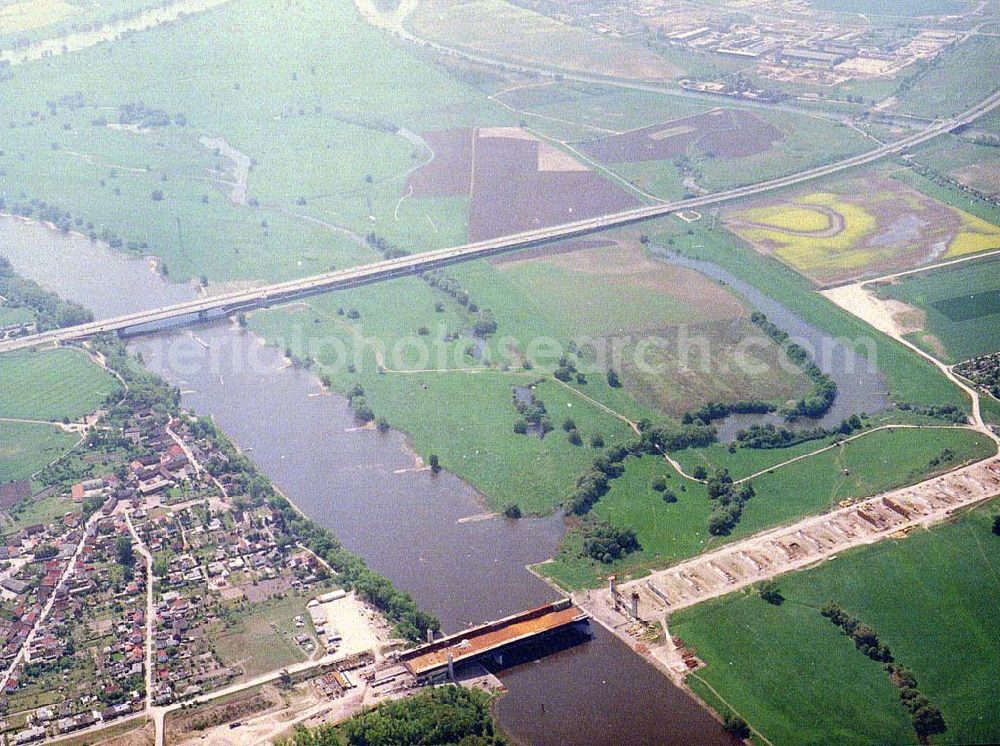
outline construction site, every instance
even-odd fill
[[[994,457],[921,483],[843,506],[832,512],[816,516],[742,540],[642,578],[619,584],[612,578],[607,588],[589,594],[587,606],[595,618],[621,636],[628,637],[629,625],[660,622],[673,612],[794,570],[799,570],[831,558],[838,552],[894,536],[903,537],[913,529],[945,520],[957,511],[989,498],[1000,492],[1000,458]]]

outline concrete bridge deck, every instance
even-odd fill
[[[628,225],[686,210],[693,210],[792,186],[876,161],[884,157],[900,153],[971,122],[1000,105],[999,91],[957,117],[942,121],[914,135],[841,161],[754,185],[680,201],[665,203],[460,246],[402,257],[249,290],[234,292],[66,328],[39,333],[0,342],[0,353],[44,345],[80,340],[104,333],[133,331],[141,327],[169,322],[198,321],[230,314],[241,310],[289,301],[303,296],[387,280],[444,266]]]

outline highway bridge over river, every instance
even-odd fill
[[[1000,106],[1000,91],[956,117],[941,121],[916,134],[848,159],[757,184],[689,199],[664,203],[459,246],[401,257],[248,290],[232,292],[60,329],[43,332],[0,342],[0,353],[33,347],[81,340],[104,333],[135,334],[169,325],[210,320],[246,310],[290,301],[310,295],[383,281],[430,270],[460,262],[473,260],[629,225],[687,210],[695,210],[800,184],[874,162],[888,156],[902,153],[936,137],[964,126]]]

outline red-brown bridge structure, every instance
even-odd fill
[[[567,598],[495,621],[489,622],[425,644],[403,653],[398,659],[419,682],[427,683],[454,677],[454,668],[461,665],[476,662],[486,658],[496,658],[505,649],[511,646],[539,639],[574,626],[583,626],[589,623],[590,615]]]

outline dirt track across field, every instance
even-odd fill
[[[918,484],[866,499],[826,514],[815,516],[744,539],[618,587],[618,605],[630,605],[633,592],[638,594],[638,616],[642,621],[658,622],[664,615],[773,577],[822,562],[849,548],[866,545],[944,520],[956,511],[1000,494],[1000,457],[995,456]],[[606,610],[617,606],[608,588],[588,593],[582,600],[598,619],[608,617]]]

